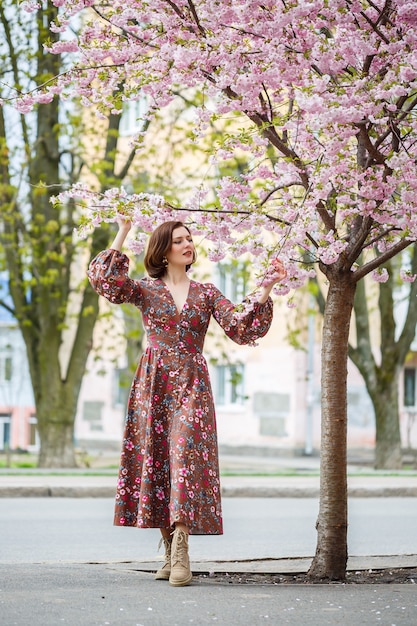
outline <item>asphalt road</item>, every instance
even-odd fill
[[[0,534],[1,540],[0,563],[36,563],[48,561],[119,561],[155,559],[160,532],[153,529],[122,528],[113,526],[113,500],[97,498],[0,498]],[[217,560],[280,558],[287,557],[306,557],[314,555],[316,543],[315,524],[319,503],[313,498],[223,498],[223,505],[225,534],[219,537],[195,536],[190,539],[191,558]],[[417,498],[357,498],[349,501],[349,526],[348,535],[349,555],[392,555],[417,554]]]
[[[113,500],[96,498],[1,498],[0,503],[0,624],[6,626],[155,626],[178,626],[214,624],[218,626],[256,626],[265,624],[299,626],[417,626],[417,596],[415,584],[363,585],[328,584],[324,585],[252,584],[226,584],[208,576],[196,578],[190,587],[174,588],[164,581],[156,581],[140,564],[157,556],[158,531],[117,528],[112,525]],[[318,506],[314,498],[224,498],[225,535],[221,537],[191,537],[190,542],[191,560],[229,560],[228,568],[234,559],[246,559],[247,572],[261,564],[254,559],[312,556],[315,550],[316,534],[314,527]],[[349,520],[349,555],[371,555],[417,554],[417,498],[374,499],[350,499]]]

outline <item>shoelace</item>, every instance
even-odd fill
[[[184,561],[187,554],[187,549],[185,533],[180,533],[178,537],[177,541],[175,545],[175,550],[172,555],[172,560],[175,564],[180,561]]]

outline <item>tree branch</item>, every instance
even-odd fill
[[[201,35],[204,37],[206,36],[206,32],[203,26],[202,26],[199,18],[194,4],[192,0],[187,0],[188,2],[189,8],[194,20]]]
[[[416,296],[417,298],[417,280],[410,284],[410,291],[407,298],[408,304],[406,318],[400,335],[397,342],[398,346],[398,354],[399,362],[404,362],[404,360],[416,333],[417,315]],[[417,244],[414,242],[412,254],[411,269],[411,274],[417,275]]]
[[[17,91],[17,87],[20,83],[18,58],[19,60],[20,55],[16,53],[14,46],[9,23],[4,12],[3,3],[0,2],[0,17],[5,34],[9,52],[8,56],[12,67],[14,86],[14,90]],[[29,136],[28,127],[26,121],[26,117],[24,114],[20,114],[20,122],[22,130],[23,140],[23,145],[29,145]]]
[[[401,115],[398,116],[397,123],[398,124],[403,121],[408,114],[417,106],[417,95],[410,103],[402,112]],[[373,145],[377,149],[388,137],[394,131],[390,128],[378,138]],[[407,101],[410,96],[408,96],[406,100]]]
[[[13,317],[16,317],[16,313],[14,308],[13,308],[4,301],[5,300],[0,299],[0,307],[4,309],[10,313]]]
[[[129,154],[123,166],[119,172],[116,176],[122,182],[127,175],[129,171],[134,159],[136,155],[136,148],[133,148]],[[147,131],[151,123],[149,119],[144,121],[141,132],[143,133]]]
[[[384,164],[387,157],[376,149],[370,138],[366,128],[366,121],[356,124],[355,125],[359,130],[359,135],[362,140],[362,144],[366,149],[368,153],[372,158],[376,162],[380,164]],[[368,162],[365,168],[369,166]]]
[[[398,254],[403,250],[414,243],[416,243],[407,239],[403,239],[396,244],[371,261],[365,264],[355,271],[353,273],[353,278],[354,282],[357,282],[370,273]]]

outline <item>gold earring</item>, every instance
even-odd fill
[[[166,267],[168,265],[168,261],[166,257],[164,256],[162,260],[162,264]]]

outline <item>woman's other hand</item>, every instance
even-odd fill
[[[116,223],[118,224],[119,228],[119,230],[123,230],[124,231],[129,232],[132,226],[132,224],[129,217],[121,215],[118,215],[116,219]]]
[[[277,258],[271,260],[271,262],[269,267],[266,273],[261,282],[261,286],[265,287],[268,286],[272,286],[280,282],[286,278],[287,273],[283,264],[282,261]]]
[[[262,304],[266,302],[272,289],[275,284],[280,282],[286,278],[287,274],[286,270],[282,262],[277,257],[271,261],[269,268],[263,277],[260,282],[261,290],[260,294],[258,298],[258,303]]]
[[[125,240],[132,226],[132,224],[129,218],[124,216],[118,215],[116,219],[116,223],[118,224],[119,228],[118,232],[113,242],[109,248],[119,251],[121,251]]]

